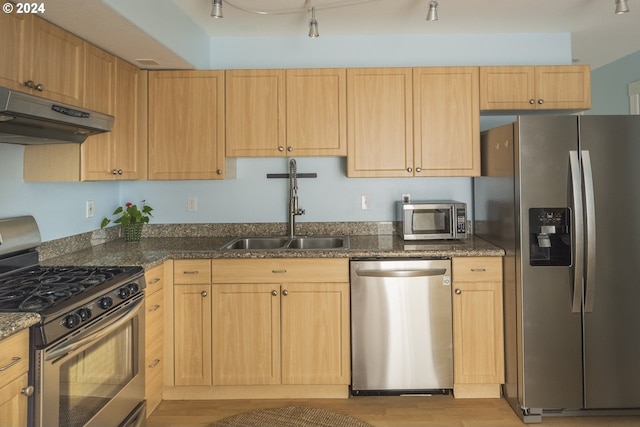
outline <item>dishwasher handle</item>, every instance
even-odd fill
[[[396,278],[401,277],[419,277],[442,276],[446,274],[447,269],[443,268],[436,268],[432,269],[421,269],[399,270],[386,270],[370,269],[356,270],[356,275],[363,277],[392,277]]]

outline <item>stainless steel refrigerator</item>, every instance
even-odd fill
[[[506,374],[504,395],[519,416],[526,422],[540,422],[544,415],[635,413],[640,406],[640,116],[519,116],[514,123],[482,132],[482,176],[474,179],[474,222],[477,235],[506,249],[504,279]]]

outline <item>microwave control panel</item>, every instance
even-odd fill
[[[466,210],[464,209],[456,209],[456,224],[457,234],[465,234],[466,232]]]

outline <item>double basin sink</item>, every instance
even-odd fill
[[[299,249],[316,250],[339,249],[349,249],[349,240],[348,236],[314,236],[294,237],[292,238],[279,236],[277,237],[242,237],[236,238],[221,247],[222,250],[276,250],[281,249],[288,250]]]

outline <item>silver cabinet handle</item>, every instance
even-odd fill
[[[117,173],[118,173],[116,169],[114,169],[111,171],[112,175],[117,175]]]
[[[417,173],[419,173],[423,170],[419,167],[417,167],[416,170]]]
[[[533,105],[535,104],[535,99],[530,99],[529,102],[532,106]]]
[[[160,307],[160,305],[159,304],[155,304],[155,305],[148,309],[148,312],[152,312],[157,311]]]
[[[287,290],[283,290],[282,293],[285,297],[286,296],[288,295],[288,291]]]
[[[119,169],[118,168],[117,174],[119,175],[123,175],[123,170]]]
[[[284,147],[282,146],[278,146],[278,151],[282,152],[283,150],[284,152]]]
[[[4,366],[0,367],[0,371],[4,371],[15,365],[20,362],[21,358],[19,357],[12,357],[11,362]]]
[[[217,169],[216,171],[217,175],[222,175],[223,171],[221,169]]]
[[[292,146],[288,146],[287,151],[292,152],[294,149]]]
[[[152,280],[148,283],[149,285],[153,285],[157,283],[161,280],[160,278],[156,278]]]
[[[40,83],[36,85],[35,89],[42,92],[44,90],[44,86]]]
[[[285,269],[281,270],[272,270],[272,273],[277,274],[286,274],[287,270]]]
[[[25,81],[24,84],[25,86],[30,88],[33,89],[34,89],[36,85],[35,84],[32,80],[27,80],[29,81]]]
[[[472,272],[476,273],[481,272],[486,272],[486,269],[484,268],[472,268],[471,271]]]
[[[462,293],[461,289],[455,289],[455,291],[454,291],[456,295],[460,295]]]
[[[208,296],[208,295],[207,291],[203,291],[202,290],[201,295],[203,298]]]
[[[538,104],[544,104],[544,100],[543,99],[539,99],[538,102]]]
[[[413,170],[411,167],[408,167],[407,170],[407,172],[411,173]]]
[[[30,385],[31,386],[29,386],[22,388],[20,393],[25,396],[27,397],[31,396],[34,392],[34,387]]]
[[[149,366],[148,364],[148,368],[152,369],[156,367],[160,362],[162,360],[158,359],[155,359]]]
[[[275,290],[272,290],[271,294],[273,295],[271,296],[277,296],[278,294],[279,293]]]
[[[188,275],[200,274],[198,270],[194,270],[192,271],[183,271],[183,274]]]

